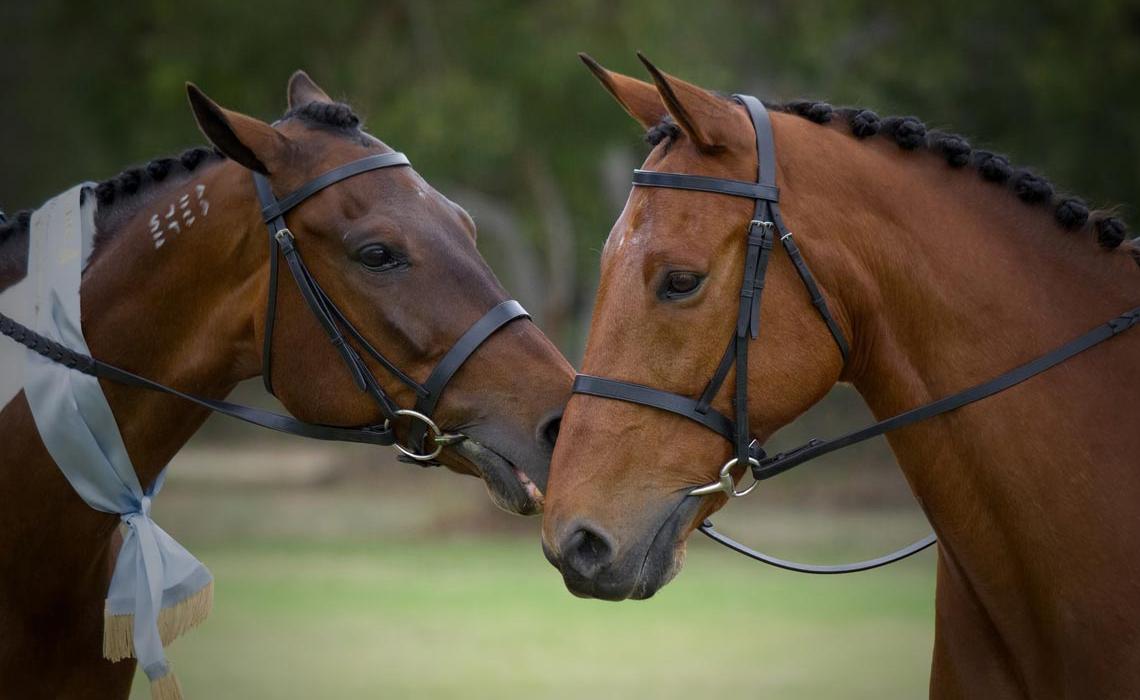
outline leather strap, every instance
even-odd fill
[[[775,189],[776,185],[776,155],[773,131],[771,127],[770,117],[766,109],[758,99],[750,95],[736,94],[732,97],[744,106],[748,112],[755,132],[757,152],[758,170],[757,183]]]
[[[762,460],[759,467],[752,469],[755,479],[763,480],[784,472],[798,465],[828,453],[957,409],[1006,390],[1039,374],[1127,330],[1140,323],[1140,307],[1137,307],[1059,347],[1016,368],[987,381],[933,402],[910,410],[832,440],[811,442],[800,448]]]
[[[340,441],[389,446],[395,442],[395,434],[382,426],[354,427],[342,427],[308,423],[275,413],[218,400],[198,396],[175,389],[69,349],[36,333],[5,315],[0,314],[0,333],[45,357],[69,368],[102,379],[172,395],[218,413],[276,431],[319,440]]]
[[[746,181],[683,174],[648,171],[638,169],[634,171],[632,183],[637,186],[642,186],[701,191],[732,196],[773,201],[778,201],[778,191],[775,187]]]
[[[721,545],[755,560],[779,568],[800,573],[829,575],[853,573],[881,567],[900,561],[928,548],[937,542],[936,536],[932,533],[913,543],[892,553],[875,558],[852,563],[833,565],[820,565],[801,563],[772,556],[751,548],[717,531],[710,520],[706,520],[697,528],[700,532]]]
[[[516,300],[508,300],[500,303],[487,312],[462,335],[437,364],[423,385],[425,392],[418,398],[414,410],[426,416],[432,415],[446,386],[454,374],[479,347],[492,335],[505,325],[519,318],[530,318],[529,313]],[[423,442],[428,428],[422,421],[415,421],[408,437],[408,442],[423,451]]]
[[[671,412],[697,422],[718,433],[730,441],[734,440],[736,431],[733,421],[723,414],[713,409],[701,406],[699,402],[679,394],[672,393],[633,383],[583,374],[577,374],[571,392],[640,404]]]
[[[825,323],[835,342],[841,354],[845,365],[849,356],[849,346],[838,324],[832,315],[824,297],[815,281],[794,240],[790,230],[781,235],[781,242],[786,251],[810,296],[811,302]]]
[[[263,204],[262,214],[264,221],[269,222],[282,216],[316,193],[343,180],[368,171],[389,167],[411,165],[404,153],[394,152],[366,157],[333,169],[311,180],[301,187],[274,201],[268,201]]]
[[[275,235],[277,231],[286,227],[283,218],[267,222],[269,235],[268,240],[269,249],[268,253],[269,269],[266,316],[262,352],[262,376],[263,386],[270,395],[275,395],[272,383],[272,343],[275,325],[279,271],[279,250]],[[264,204],[274,199],[268,180],[255,174],[254,179],[255,189],[260,202]]]

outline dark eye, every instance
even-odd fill
[[[658,296],[664,299],[679,299],[693,294],[699,287],[704,278],[698,273],[686,271],[676,271],[668,273]]]
[[[378,244],[369,244],[357,251],[357,259],[365,267],[373,271],[382,271],[404,266],[404,261],[385,246]]]

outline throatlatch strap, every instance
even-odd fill
[[[777,227],[783,232],[780,239],[809,295],[811,302],[825,323],[835,342],[841,354],[845,365],[849,355],[849,346],[838,324],[834,318],[798,247],[793,238],[792,232],[787,230],[783,225],[779,215],[778,207],[773,204],[773,215],[777,222]]]

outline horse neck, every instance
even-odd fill
[[[1053,221],[1051,207],[1024,205],[1005,188],[984,181],[972,170],[952,170],[931,153],[903,153],[887,142],[861,144],[845,134],[816,129],[827,136],[793,145],[783,181],[788,212],[810,212],[796,229],[810,264],[821,259],[820,278],[852,325],[853,355],[844,372],[880,419],[972,386],[1043,354],[1140,303],[1140,276],[1128,253],[1099,249],[1088,230],[1064,233]],[[1135,561],[1140,549],[1125,524],[1140,493],[1140,470],[1134,469],[1140,436],[1116,427],[1119,409],[1132,405],[1140,388],[1140,368],[1134,360],[1140,333],[1118,337],[1002,394],[887,436],[907,477],[940,537],[942,553],[976,590],[1015,592],[1025,598],[1071,594],[1074,600],[1086,599],[1121,579],[1103,576],[1114,560]],[[796,169],[797,156],[813,166]]]
[[[259,348],[255,346],[255,326],[265,295],[266,245],[249,172],[230,161],[204,165],[192,173],[135,196],[100,218],[100,244],[82,281],[83,329],[93,356],[169,386],[214,398],[222,398],[241,380],[255,375],[260,369]],[[103,387],[141,481],[147,487],[177,451],[203,423],[209,412],[183,401],[156,393],[103,381]]]

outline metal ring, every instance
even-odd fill
[[[724,491],[730,497],[740,497],[745,496],[752,492],[760,482],[755,480],[743,491],[737,491],[730,471],[738,462],[738,457],[733,457],[723,465],[719,473],[718,481],[693,489],[688,495],[695,496],[701,496]],[[760,464],[756,458],[749,457],[750,465],[758,468]]]
[[[436,446],[430,454],[420,454],[408,449],[398,442],[393,443],[393,447],[408,458],[417,461],[432,461],[441,453],[446,441],[441,441],[443,433],[433,420],[426,415],[410,409],[400,409],[395,412],[397,416],[406,416],[421,421],[433,434],[433,440]],[[390,427],[390,419],[386,419],[384,425],[385,430]]]

